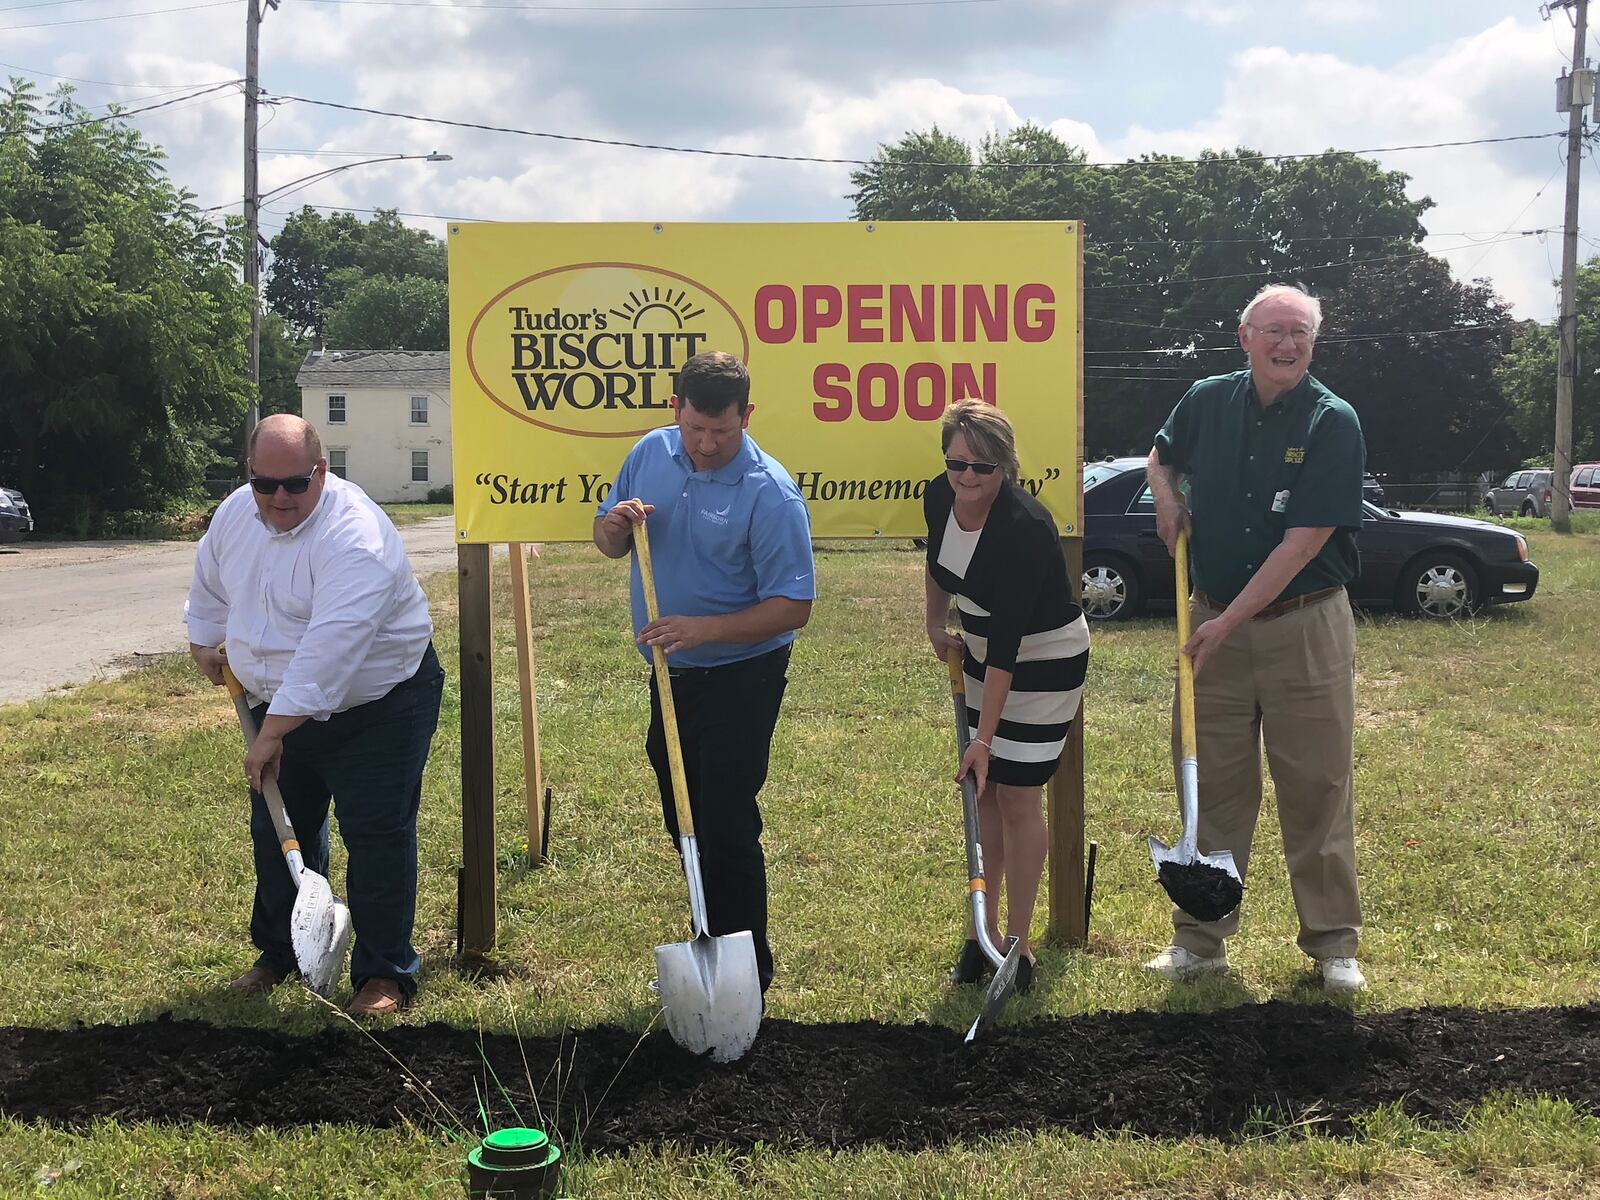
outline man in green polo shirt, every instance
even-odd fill
[[[1320,303],[1296,287],[1266,286],[1245,308],[1238,333],[1250,369],[1199,381],[1184,396],[1156,437],[1147,468],[1161,537],[1173,552],[1180,529],[1190,530],[1193,635],[1184,649],[1193,659],[1200,792],[1198,842],[1201,852],[1231,851],[1244,876],[1262,796],[1261,753],[1263,742],[1274,783],[1289,876],[1300,923],[1298,946],[1315,961],[1327,989],[1350,991],[1366,986],[1356,957],[1360,918],[1354,851],[1353,792],[1354,622],[1344,585],[1357,574],[1365,447],[1356,412],[1308,373],[1321,318]],[[1239,912],[1206,924],[1175,908],[1173,943],[1145,967],[1172,980],[1228,969],[1224,940],[1238,930]]]

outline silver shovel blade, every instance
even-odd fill
[[[325,997],[331,994],[343,973],[345,958],[353,936],[353,925],[348,908],[334,897],[326,877],[308,870],[302,870],[299,879],[299,890],[291,915],[291,939],[298,967],[305,983],[315,993]]]
[[[695,1054],[709,1053],[714,1062],[729,1063],[745,1055],[758,1034],[762,1013],[762,997],[751,931],[714,936],[703,934],[689,942],[662,945],[655,948],[660,998],[664,1007],[668,1032],[677,1044]]]
[[[966,1035],[965,1042],[972,1043],[993,1025],[1014,993],[1017,972],[1022,952],[1020,939],[1014,937],[1009,940],[1009,947],[1006,956],[998,967],[986,991],[980,1012]]]

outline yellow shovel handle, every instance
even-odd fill
[[[1176,593],[1178,690],[1182,753],[1183,758],[1196,758],[1195,702],[1192,663],[1190,657],[1182,649],[1191,637],[1190,622],[1188,556],[1189,540],[1188,531],[1179,531],[1174,557]]]
[[[694,829],[667,659],[659,644],[651,647],[668,755],[678,827],[679,837],[694,837]],[[659,615],[646,522],[634,526],[634,545],[638,559],[648,619],[653,622]]]

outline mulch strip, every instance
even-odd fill
[[[470,1128],[485,1094],[496,1125],[538,1121],[562,1143],[601,1153],[672,1142],[693,1147],[801,1146],[924,1148],[987,1134],[1051,1129],[1084,1133],[1119,1130],[1157,1137],[1236,1137],[1260,1116],[1287,1124],[1310,1120],[1327,1133],[1347,1134],[1353,1116],[1393,1101],[1418,1118],[1451,1123],[1491,1093],[1547,1094],[1600,1112],[1600,1006],[1493,1011],[1426,1008],[1357,1016],[1337,1007],[1273,1002],[1200,1014],[1137,1012],[1096,1014],[1003,1027],[970,1048],[953,1029],[918,1024],[766,1022],[753,1051],[731,1067],[695,1059],[658,1031],[647,1036],[605,1026],[542,1038],[484,1035],[436,1024],[376,1034],[413,1078],[368,1038],[340,1023],[311,1038],[165,1018],[128,1025],[0,1029],[0,1113],[72,1126],[97,1119],[286,1128],[329,1122],[371,1127],[450,1124],[416,1084],[420,1080]],[[543,1122],[530,1097],[536,1086]]]

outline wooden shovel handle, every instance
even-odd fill
[[[286,812],[277,779],[263,773],[261,792],[284,854],[300,853],[300,846]],[[253,745],[257,730],[249,709],[245,690],[225,660],[222,667],[224,682],[234,703],[247,746]]]
[[[687,838],[695,835],[667,659],[659,644],[651,647],[668,756],[679,836]],[[659,618],[658,604],[652,567],[646,521],[634,527],[634,545],[638,560],[648,619],[654,621]]]

